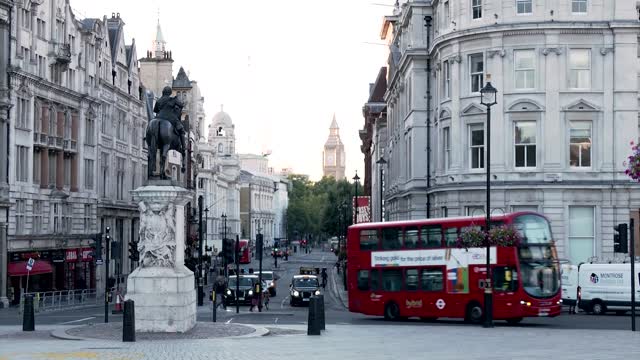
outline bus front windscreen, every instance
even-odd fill
[[[514,226],[519,232],[522,238],[521,244],[519,248],[519,254],[521,273],[521,277],[524,290],[531,296],[539,298],[551,297],[556,295],[560,288],[560,274],[557,257],[551,234],[549,222],[543,217],[532,214],[528,214],[517,217],[514,222]]]

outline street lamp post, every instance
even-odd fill
[[[354,180],[355,186],[355,195],[354,206],[355,210],[354,211],[354,219],[353,223],[356,224],[358,223],[358,182],[360,179],[356,171],[355,175],[352,179]]]
[[[226,241],[226,235],[227,237],[226,231],[227,227],[226,226],[227,216],[224,212],[221,216],[223,220],[223,247],[224,249],[224,244]],[[224,255],[223,253],[223,262],[224,270],[223,268],[224,275],[228,282],[228,266],[225,253]]]
[[[490,75],[487,74],[487,83],[481,90],[481,104],[485,105],[487,109],[486,134],[486,141],[487,145],[486,152],[486,160],[485,164],[486,170],[486,218],[485,222],[486,238],[486,276],[484,296],[484,308],[485,317],[483,327],[488,328],[493,327],[493,296],[492,292],[490,251],[489,232],[491,226],[490,219],[491,210],[490,209],[490,169],[491,121],[491,106],[497,104],[496,98],[497,90],[491,84],[490,79]]]
[[[198,249],[199,247],[198,256],[198,295],[197,302],[198,306],[203,306],[204,299],[203,268],[203,210],[203,197],[199,195],[198,200],[198,210],[199,208],[198,217],[199,215],[198,224]]]
[[[344,220],[344,234],[339,254],[342,256],[342,244],[344,244],[345,254],[345,258],[339,257],[339,261],[341,262],[342,268],[342,274],[344,290],[347,291],[346,274],[346,253],[348,226],[348,205],[346,201],[342,202],[342,207],[344,215],[343,222]]]
[[[208,241],[208,215],[209,209],[207,208],[203,210],[205,213],[203,227],[204,225],[203,233],[204,231],[204,242],[205,252],[207,251]],[[209,269],[206,270],[204,274],[204,285],[207,286],[208,284],[208,279],[207,281]],[[214,261],[214,257],[210,255],[210,262],[209,266],[212,266]]]
[[[383,222],[384,221],[383,216],[384,212],[383,211],[383,167],[387,162],[384,158],[382,155],[379,160],[375,162],[378,164],[379,168],[379,197],[380,217],[380,221]]]

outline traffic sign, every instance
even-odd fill
[[[35,263],[35,260],[33,258],[29,258],[29,261],[28,259],[26,267],[28,271],[31,271]]]

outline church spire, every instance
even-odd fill
[[[339,127],[337,123],[335,114],[334,112],[332,122],[330,126],[330,129],[339,129]]]
[[[154,41],[153,42],[154,54],[156,58],[163,58],[166,52],[166,42],[164,39],[161,28],[159,18],[159,13],[158,16],[156,32],[156,36]]]

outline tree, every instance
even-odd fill
[[[346,204],[347,223],[351,225],[351,198],[354,190],[353,185],[346,180],[337,181],[331,177],[325,177],[317,182],[313,183],[304,175],[292,175],[288,178],[292,184],[287,212],[288,227],[287,232],[290,239],[294,238],[296,232],[302,237],[306,238],[311,235],[315,240],[328,236],[337,236],[344,233],[344,216],[342,204]]]

